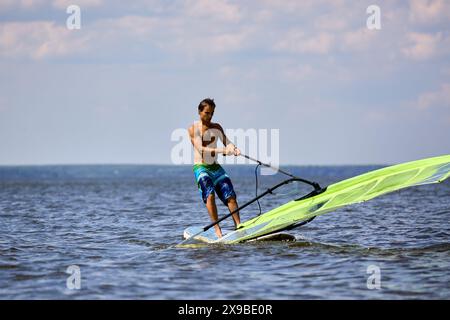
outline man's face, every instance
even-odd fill
[[[213,116],[214,112],[214,108],[210,107],[212,106],[207,105],[207,106],[203,108],[203,110],[199,112],[200,118],[202,121],[203,122],[209,123],[211,120]]]

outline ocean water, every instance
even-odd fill
[[[0,167],[0,299],[307,299],[450,299],[450,182],[406,189],[317,217],[313,222],[290,232],[298,239],[294,242],[260,242],[231,245],[206,245],[191,247],[175,247],[182,239],[183,229],[193,225],[204,226],[210,222],[195,185],[191,166],[166,166],[107,165],[103,166],[42,166]],[[323,186],[380,167],[376,166],[338,166],[334,167],[286,167],[294,174],[317,181]],[[227,166],[232,179],[241,204],[255,195],[254,166]],[[261,202],[263,212],[308,191],[307,187],[287,188]],[[259,190],[264,190],[282,180],[281,175],[259,177]],[[254,204],[240,214],[245,221],[259,212],[258,206]],[[233,227],[230,219],[221,223],[224,229]],[[220,214],[227,213],[226,207],[218,204]]]

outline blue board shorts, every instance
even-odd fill
[[[193,169],[199,192],[200,192],[203,202],[206,204],[207,199],[210,194],[216,193],[225,206],[227,206],[228,199],[232,197],[236,197],[233,186],[229,177],[223,168],[218,164],[195,164]]]

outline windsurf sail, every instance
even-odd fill
[[[240,224],[237,230],[229,233],[216,241],[222,243],[236,243],[256,238],[268,234],[292,228],[304,224],[318,216],[345,206],[369,200],[376,197],[408,187],[441,182],[450,176],[450,154],[438,157],[429,158],[391,166],[369,172],[328,186],[319,190],[317,188],[309,194],[296,200],[291,201],[281,206]],[[299,179],[292,178],[277,185],[276,187]],[[261,195],[246,204],[247,205],[261,197]]]

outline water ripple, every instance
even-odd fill
[[[408,189],[330,213],[293,232],[297,242],[259,242],[231,245],[194,245],[178,247],[184,227],[192,225],[205,225],[210,221],[196,189],[191,170],[168,167],[105,166],[89,168],[76,167],[27,170],[21,173],[10,171],[1,175],[0,188],[0,298],[7,299],[308,299],[448,299],[450,295],[448,266],[450,262],[450,209],[450,183]],[[301,168],[302,172],[322,182],[333,182],[363,170],[359,167]],[[253,172],[230,170],[240,203],[254,194]],[[81,273],[81,290],[71,290],[66,287],[68,266],[79,266]],[[381,290],[368,290],[367,283],[369,266],[379,267],[381,274]],[[275,206],[287,201],[288,192],[279,197],[269,197],[262,206]],[[279,177],[272,176],[261,182],[261,188],[275,183]],[[243,218],[248,218],[258,210],[256,206],[242,212]],[[223,226],[232,227],[232,221],[224,221]],[[222,215],[226,210],[221,204],[219,208]]]

